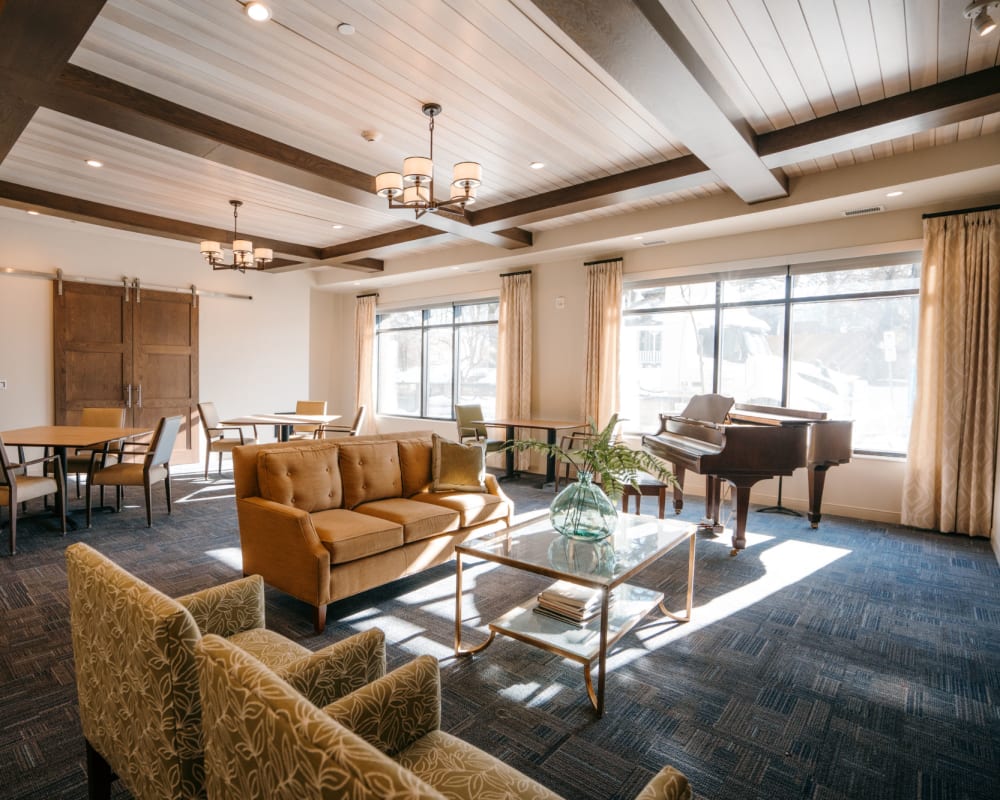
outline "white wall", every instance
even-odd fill
[[[194,245],[45,217],[33,217],[12,209],[0,209],[0,318],[3,322],[4,347],[0,351],[0,378],[8,379],[8,389],[0,392],[0,430],[53,422],[52,282],[2,273],[3,268],[53,272],[60,267],[66,275],[106,279],[139,278],[142,284],[185,287],[254,296],[252,300],[217,297],[199,297],[200,355],[200,399],[213,400],[223,416],[294,408],[295,401],[308,395],[310,388],[310,277],[306,273],[277,275],[210,270]]]

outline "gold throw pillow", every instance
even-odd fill
[[[452,491],[485,492],[485,449],[477,444],[464,445],[434,434],[432,446],[432,491],[437,492]]]

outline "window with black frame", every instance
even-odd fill
[[[920,271],[919,254],[909,253],[897,256],[689,278],[685,280],[627,286],[624,293],[620,366],[621,412],[634,432],[652,432],[658,428],[658,413],[678,413],[693,395],[716,392],[734,397],[736,401],[826,412],[831,419],[852,419],[854,452],[903,456],[907,448],[915,383]]]
[[[498,312],[498,299],[484,301],[377,312],[376,319],[377,410],[379,414],[444,419],[453,419],[455,403],[479,403],[487,416],[495,415]]]

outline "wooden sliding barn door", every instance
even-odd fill
[[[198,312],[192,295],[122,287],[63,282],[61,295],[54,282],[54,387],[56,424],[78,424],[83,406],[113,406],[126,408],[126,425],[154,427],[160,417],[178,415],[184,418],[174,452],[173,463],[191,463],[198,460],[197,422],[198,374]]]

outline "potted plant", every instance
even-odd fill
[[[557,495],[550,507],[550,519],[555,529],[565,536],[590,541],[600,540],[612,534],[617,524],[617,503],[626,485],[632,485],[638,492],[640,473],[647,473],[671,486],[676,485],[676,479],[660,460],[646,452],[628,447],[615,434],[619,416],[613,415],[605,427],[599,432],[593,419],[589,420],[590,433],[577,448],[567,449],[558,445],[536,440],[515,440],[506,447],[516,451],[533,450],[565,460],[577,468],[578,478]]]

